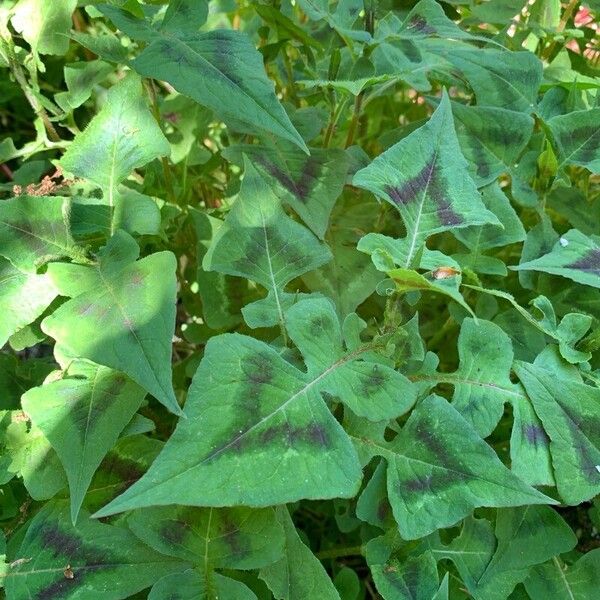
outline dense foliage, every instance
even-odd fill
[[[600,89],[597,0],[446,0],[286,0],[271,2],[247,0],[0,0],[0,354],[0,546],[3,595],[10,600],[115,600],[131,598],[198,600],[410,600],[594,600],[600,595]]]

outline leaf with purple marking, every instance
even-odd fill
[[[26,273],[35,273],[39,267],[50,261],[66,257],[83,262],[88,262],[82,249],[77,247],[70,233],[70,221],[71,199],[62,197],[46,197],[21,195],[4,201],[0,205],[0,254],[10,260],[15,267]]]
[[[564,277],[585,285],[600,288],[600,246],[595,238],[586,236],[574,228],[560,237],[550,252],[538,258],[510,268],[520,271],[539,271]]]
[[[152,507],[135,511],[127,517],[127,525],[140,540],[162,554],[177,557],[183,560],[200,564],[200,568],[208,575],[212,568],[240,569],[244,570],[259,568],[274,562],[281,556],[284,543],[284,533],[273,508],[253,509],[243,507],[225,508],[165,507]]]
[[[454,127],[449,99],[445,92],[440,103],[428,122],[378,157],[368,166],[356,173],[352,184],[370,191],[389,202],[399,210],[406,228],[407,235],[404,239],[405,257],[404,266],[410,267],[427,238],[434,234],[468,226],[489,223],[499,224],[497,217],[485,208],[475,185],[467,171],[467,163],[461,153]]]
[[[285,204],[293,209],[319,238],[323,238],[327,228],[331,211],[344,186],[349,164],[349,157],[344,151],[337,149],[311,149],[310,157],[289,143],[280,143],[267,146],[241,145],[228,148],[222,153],[225,157],[243,165],[242,152],[250,159],[253,165],[263,176],[277,197]]]
[[[278,507],[277,516],[285,535],[283,554],[280,560],[260,570],[259,577],[263,579],[277,600],[305,600],[309,598],[319,598],[319,600],[340,600],[340,597],[323,566],[301,539],[286,507]]]
[[[121,496],[96,514],[105,515],[145,506],[175,504],[198,506],[266,506],[308,498],[351,497],[356,493],[362,475],[356,452],[345,432],[334,418],[320,394],[324,391],[348,404],[352,410],[376,420],[398,416],[410,408],[414,399],[413,389],[403,376],[376,359],[373,343],[346,351],[341,347],[340,326],[332,306],[325,298],[298,302],[286,315],[290,337],[304,355],[308,371],[302,371],[283,359],[275,349],[257,340],[237,334],[226,334],[210,339],[188,395],[185,411],[188,419],[181,421],[159,457],[145,476]]]
[[[10,336],[37,319],[57,296],[58,291],[47,274],[39,274],[24,273],[15,267],[7,260],[0,257],[0,316],[0,347],[4,346]]]
[[[238,31],[222,29],[205,32],[172,31],[167,16],[175,16],[175,10],[169,7],[161,30],[154,29],[148,21],[136,18],[123,9],[104,5],[100,9],[121,28],[146,41],[147,45],[130,64],[140,75],[168,82],[179,92],[208,107],[224,119],[242,123],[255,131],[273,134],[294,144],[308,153],[306,144],[291,122],[286,112],[276,96],[273,83],[266,75],[262,56],[256,49],[247,35]],[[181,5],[177,16],[181,17]]]
[[[439,579],[436,562],[432,553],[427,551],[417,556],[411,556],[407,557],[402,553],[403,541],[399,539],[398,533],[392,527],[386,535],[370,540],[366,546],[365,556],[378,591],[385,600],[430,600],[434,598],[439,586]]]
[[[22,396],[22,406],[33,422],[42,431],[57,453],[66,472],[69,483],[71,508],[71,519],[75,524],[82,503],[94,473],[142,402],[145,392],[121,373],[108,368],[82,362],[74,362],[69,365],[68,372],[62,379],[29,390]]]
[[[600,493],[600,394],[600,389],[558,376],[555,371],[533,364],[517,361],[515,365],[515,371],[526,390],[550,440],[550,450],[558,491],[567,504],[577,504],[586,501]]]
[[[103,524],[93,520],[86,514],[82,513],[77,528],[71,524],[68,507],[64,502],[47,503],[32,520],[5,580],[7,598],[34,598],[41,600],[117,600],[128,598],[150,586],[161,577],[189,568],[189,563],[160,554],[141,543],[132,533],[121,527]]]
[[[471,513],[477,507],[506,507],[533,504],[554,504],[554,501],[523,482],[504,466],[492,448],[484,442],[474,428],[445,400],[437,396],[430,396],[417,405],[397,437],[390,443],[358,439],[357,444],[364,445],[387,460],[387,481],[388,497],[401,534],[404,539],[418,539],[438,529],[451,526]]]
[[[245,158],[245,173],[239,195],[225,221],[215,236],[203,260],[203,265],[206,270],[247,278],[258,283],[269,291],[267,297],[243,308],[244,317],[251,327],[280,325],[284,329],[286,310],[298,300],[298,295],[286,292],[285,287],[291,280],[322,265],[331,259],[331,252],[312,232],[288,216],[281,207],[281,202],[269,184],[265,175],[261,173]]]
[[[135,262],[139,249],[131,237],[120,229],[106,247],[98,265],[87,268],[84,289],[42,321],[42,330],[56,340],[56,351],[63,356],[88,359],[96,363],[120,370],[153,395],[170,410],[179,415],[181,411],[173,391],[171,366],[172,342],[175,324],[176,280],[175,276],[176,260],[171,252],[158,252]]]
[[[600,173],[600,107],[578,111],[556,116],[548,120],[547,125],[552,135],[553,141],[557,149],[558,167],[573,165],[584,167],[596,174]]]
[[[206,600],[213,598],[227,600],[257,600],[257,596],[244,583],[217,573],[211,573],[206,577],[202,577],[198,570],[192,569],[179,573],[168,575],[156,582],[148,596],[148,600]]]

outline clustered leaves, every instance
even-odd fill
[[[266,2],[256,0],[0,0],[0,115],[6,134],[0,143],[0,550],[0,593],[9,600],[118,600],[128,598],[199,600],[596,600],[600,589],[600,87],[597,0],[474,1],[306,0]]]

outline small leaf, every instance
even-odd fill
[[[123,429],[131,419],[141,404],[144,394],[143,390],[120,373],[107,368],[85,363],[70,363],[67,377],[29,390],[22,397],[23,408],[48,439],[57,453],[66,472],[69,483],[71,503],[71,519],[74,524],[93,475],[106,454],[112,447]]]

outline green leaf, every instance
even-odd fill
[[[0,347],[4,346],[9,337],[37,319],[57,296],[58,292],[47,274],[40,275],[24,273],[17,269],[7,260],[0,258],[0,313],[2,317],[0,321]]]
[[[324,264],[331,259],[331,253],[311,232],[285,214],[278,199],[266,179],[245,159],[245,174],[239,195],[223,226],[219,229],[203,260],[203,265],[206,270],[252,279],[268,290],[267,298],[247,307],[243,311],[248,324],[253,327],[279,325],[285,326],[284,314],[287,308],[296,302],[298,296],[284,291],[285,286],[293,279]]]
[[[267,146],[241,145],[228,148],[222,154],[227,158],[233,160],[238,164],[243,165],[242,154],[246,155],[254,167],[262,176],[282,203],[290,207],[296,212],[318,237],[322,239],[327,228],[331,211],[344,186],[349,162],[349,156],[341,150],[333,149],[311,149],[310,157],[291,145],[281,143]]]
[[[440,104],[428,122],[378,157],[367,167],[359,171],[353,178],[353,184],[368,190],[391,203],[400,212],[406,228],[407,236],[404,240],[405,256],[404,266],[410,267],[419,249],[428,237],[436,233],[473,225],[488,223],[499,224],[496,216],[485,208],[473,181],[463,174],[468,165],[461,153],[454,128],[448,95],[444,93]]]
[[[256,569],[275,562],[281,555],[284,543],[284,533],[273,508],[251,509],[242,507],[228,508],[156,507],[134,511],[127,519],[127,525],[139,539],[158,552],[202,565],[206,575],[213,568],[244,569]]]
[[[557,150],[557,156],[559,160],[559,168],[568,165],[575,165],[587,168],[594,173],[600,173],[600,129],[597,125],[600,121],[600,107],[578,111],[556,116],[548,120],[547,126],[550,131]]]
[[[577,230],[573,229],[562,236],[549,253],[531,261],[525,262],[510,268],[520,271],[539,271],[564,277],[585,285],[600,288],[600,247],[594,238],[587,237]]]
[[[77,5],[77,0],[57,0],[50,2],[43,0],[20,0],[14,9],[14,13],[11,22],[16,31],[20,33],[35,52],[42,54],[56,54],[61,55],[67,52],[69,45],[68,34],[71,27],[71,16]]]
[[[160,26],[160,31],[166,34],[181,35],[193,34],[204,24],[208,15],[208,0],[171,0],[165,14]]]
[[[10,260],[16,268],[26,273],[35,274],[38,268],[49,261],[67,257],[79,260],[85,260],[82,251],[76,247],[69,230],[71,203],[70,198],[56,197],[19,196],[3,201],[0,205],[0,254]]]
[[[134,240],[122,231],[111,239],[103,259],[96,267],[88,267],[85,272],[88,277],[87,286],[43,321],[42,330],[57,341],[57,350],[68,357],[89,359],[96,363],[122,371],[154,396],[176,415],[182,413],[173,392],[171,368],[171,347],[175,323],[176,282],[175,277],[176,261],[174,255],[168,251],[156,253],[133,263],[138,251]],[[135,247],[133,256],[110,258],[110,251],[119,251],[127,242]]]
[[[112,70],[112,66],[105,62],[98,60],[88,61],[77,62],[65,65],[64,70],[64,79],[69,91],[57,93],[55,99],[58,105],[66,112],[70,112],[84,103],[90,96],[94,87],[106,79],[108,75]]]
[[[338,593],[322,565],[309,549],[301,540],[286,508],[277,508],[277,516],[285,533],[285,540],[282,558],[271,565],[260,569],[259,577],[265,581],[277,600],[304,600],[308,598],[319,598],[319,600],[341,600]]]
[[[438,589],[438,574],[435,560],[431,552],[424,552],[418,556],[402,557],[398,552],[399,548],[396,548],[396,533],[392,529],[388,535],[373,539],[366,545],[366,558],[378,591],[385,600],[432,600]]]
[[[75,528],[70,521],[68,507],[62,503],[48,503],[32,520],[12,567],[4,581],[8,598],[23,598],[89,600],[118,600],[127,598],[148,587],[165,575],[184,570],[189,564],[159,554],[139,542],[136,537],[125,529],[93,521],[82,512],[79,525]]]
[[[479,106],[466,106],[457,102],[452,102],[452,110],[455,118],[457,135],[465,158],[469,161],[470,173],[478,185],[489,184],[501,174],[511,172],[528,142],[533,131],[534,121],[530,115],[502,108]]]
[[[161,455],[144,478],[97,514],[109,514],[135,507],[176,503],[209,506],[235,505],[266,506],[304,498],[349,497],[355,494],[361,475],[355,451],[347,437],[322,400],[321,391],[338,397],[355,411],[376,420],[405,413],[414,401],[414,390],[402,375],[371,358],[372,345],[345,352],[341,348],[340,326],[331,304],[322,298],[298,303],[287,314],[290,337],[305,356],[308,372],[300,371],[282,359],[276,351],[262,342],[237,334],[225,335],[210,339],[188,395],[185,412],[189,419],[180,423]],[[245,485],[231,484],[227,474],[232,464]],[[263,484],[263,477],[272,482],[267,488]],[[201,431],[202,444],[195,441]],[[189,486],[190,477],[197,483]]]
[[[69,483],[71,503],[71,519],[75,524],[83,500],[94,473],[140,405],[144,396],[144,391],[120,373],[107,368],[81,362],[69,364],[68,375],[59,380],[29,390],[22,396],[22,405],[34,424],[39,427],[57,453],[66,472]]]
[[[403,539],[415,539],[426,535],[440,528],[452,526],[479,506],[493,506],[498,507],[553,503],[554,501],[522,482],[502,464],[495,453],[479,436],[469,423],[445,400],[437,396],[429,396],[418,405],[397,437],[389,446],[367,440],[361,442],[388,461],[387,481],[388,496]]]
[[[558,600],[594,600],[597,595],[597,591],[600,585],[600,549],[594,549],[583,555],[572,565],[564,565],[560,559],[555,557],[552,561],[534,568],[524,584],[528,594],[532,600],[544,600],[550,598]]]
[[[344,353],[339,342],[339,324],[332,306],[325,298],[299,302],[287,314],[290,337],[304,354],[308,368],[306,374],[282,359],[276,350],[257,340],[237,334],[227,334],[210,339],[188,395],[185,412],[188,418],[180,423],[161,454],[146,476],[124,494],[97,514],[111,514],[135,507],[176,503],[206,506],[238,505],[267,506],[304,498],[351,497],[356,493],[361,476],[358,460],[350,441],[321,398],[321,391],[337,396],[355,411],[372,419],[389,418],[407,411],[414,400],[414,390],[403,376],[372,358],[373,345],[369,345]],[[231,482],[228,473],[233,464],[242,484]],[[269,486],[263,486],[264,479],[269,479]]]
[[[103,108],[92,120],[85,130],[77,135],[60,161],[61,167],[66,171],[80,177],[84,177],[98,184],[107,195],[109,207],[115,206],[115,195],[117,187],[134,169],[141,167],[158,157],[168,155],[170,151],[170,147],[159,126],[148,108],[140,78],[134,74],[131,74],[109,90],[107,101]]]
[[[199,572],[191,569],[183,572],[165,576],[156,583],[148,596],[148,600],[173,600],[173,594],[176,589],[176,600],[211,600],[215,598],[222,598],[226,600],[257,600],[257,596],[245,585],[237,580],[226,577],[217,573],[211,573],[208,581],[202,578]]]
[[[195,33],[168,25],[164,31],[159,32],[152,28],[148,22],[134,17],[122,10],[104,5],[100,9],[120,28],[133,37],[149,43],[130,65],[142,76],[167,81],[178,91],[212,110],[223,118],[241,122],[255,130],[273,134],[294,143],[308,153],[305,142],[293,126],[287,114],[277,99],[272,82],[266,77],[261,54],[256,50],[247,36],[239,32],[230,30],[217,30],[204,33]],[[177,12],[179,20],[183,19],[180,5]],[[181,4],[189,8],[191,4],[189,0]],[[194,15],[193,26],[200,21]],[[171,9],[171,15],[175,17],[175,9]]]
[[[526,390],[550,440],[550,449],[558,491],[567,504],[577,504],[589,499],[600,493],[600,420],[598,416],[600,409],[600,389],[575,381],[556,376],[555,372],[537,365],[516,361],[515,370]]]

